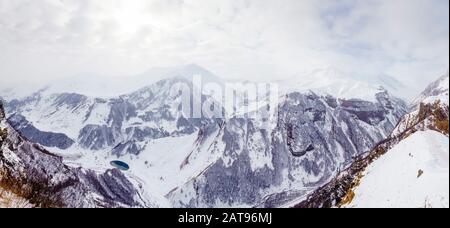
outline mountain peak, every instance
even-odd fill
[[[449,74],[448,72],[442,76],[428,86],[413,102],[413,107],[417,106],[421,103],[434,103],[439,100],[440,102],[444,104],[449,105]]]
[[[189,65],[185,65],[178,67],[177,67],[170,73],[174,74],[168,76],[179,76],[175,74],[179,74],[181,76],[191,78],[196,75],[198,75],[202,77],[203,78],[208,78],[214,80],[219,80],[219,78],[213,74],[213,73],[197,64],[187,64]]]
[[[190,64],[188,64],[180,67],[186,70],[197,71],[207,71],[206,69],[197,64],[193,63]]]
[[[158,67],[152,68],[142,73],[134,75],[130,75],[116,76],[96,74],[80,74],[76,76],[52,82],[52,83],[46,86],[46,93],[52,94],[61,93],[75,93],[93,97],[108,98],[131,93],[145,87],[149,86],[162,80],[173,79],[181,79],[191,81],[194,74],[195,75],[201,75],[204,82],[220,82],[221,80],[212,73],[204,68],[196,64],[189,64],[172,67]],[[6,92],[2,92],[2,95],[6,95],[11,94]]]

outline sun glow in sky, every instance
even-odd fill
[[[143,26],[150,24],[151,20],[151,15],[145,12],[144,8],[145,6],[144,2],[140,0],[135,0],[133,1],[123,2],[117,1],[112,9],[110,14],[112,17],[118,24],[119,29],[122,34],[126,36],[130,36],[135,33]]]
[[[294,76],[317,69],[333,67],[362,74],[385,74],[390,75],[414,87],[415,91],[422,90],[423,86],[448,70],[449,54],[449,0],[301,0],[108,0],[0,0],[0,84],[13,85],[26,82],[37,83],[67,77],[86,72],[110,75],[130,75],[139,73],[153,67],[175,66],[195,63],[204,67],[224,78],[258,80],[275,80]]]

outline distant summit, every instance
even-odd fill
[[[324,95],[329,95],[343,99],[357,99],[375,101],[376,99],[376,94],[382,91],[386,91],[403,99],[402,93],[398,91],[405,90],[405,86],[400,82],[394,78],[387,75],[367,75],[348,72],[332,67],[322,69],[319,69],[305,75],[300,75],[294,78],[289,79],[282,82],[283,87],[288,91],[297,91],[301,92],[308,91]]]

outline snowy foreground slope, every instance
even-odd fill
[[[421,131],[415,133],[406,139],[402,141],[386,154],[373,163],[364,171],[363,176],[360,181],[360,185],[354,189],[354,197],[350,204],[344,207],[409,207],[413,208],[428,207],[436,208],[445,207],[449,207],[449,138],[435,131]]]

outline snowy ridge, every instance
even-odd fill
[[[449,105],[449,73],[447,73],[431,84],[425,89],[425,91],[421,93],[419,97],[416,98],[413,102],[413,106],[417,107],[420,103],[432,104],[436,102],[436,101],[440,101],[440,102],[448,107]]]
[[[370,165],[364,172],[359,186],[353,190],[355,195],[351,203],[344,207],[383,207],[394,208],[402,207],[413,208],[428,207],[449,208],[449,138],[437,132],[431,131],[419,131],[402,141],[383,156]]]

